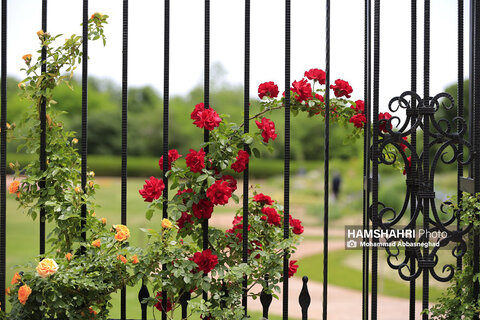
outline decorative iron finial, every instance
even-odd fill
[[[301,307],[302,313],[302,320],[306,320],[308,318],[307,315],[309,306],[311,302],[311,298],[308,289],[307,281],[308,283],[308,278],[309,277],[305,276],[302,278],[303,284],[302,289],[300,294],[299,297],[299,303]]]

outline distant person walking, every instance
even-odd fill
[[[341,177],[339,173],[335,173],[333,178],[332,185],[332,189],[335,199],[339,199],[338,198],[340,192],[341,182]]]

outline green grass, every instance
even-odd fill
[[[362,289],[362,275],[361,264],[362,255],[361,251],[351,251],[340,250],[329,252],[328,256],[329,270],[328,278],[329,284],[361,291]],[[385,268],[387,272],[380,272],[378,279],[378,294],[402,298],[409,298],[409,283],[399,278],[396,271]],[[319,271],[319,266],[323,266],[323,254],[319,254],[301,259],[298,263],[299,267],[298,274],[304,275],[308,276],[310,280],[323,282],[323,273]],[[436,281],[432,281],[430,289],[430,300],[435,301],[440,297],[444,289],[435,286]],[[421,286],[419,281],[417,281],[416,296],[421,297],[422,295]],[[346,262],[349,259],[355,260],[358,268],[353,267]],[[380,264],[384,262],[379,258]],[[378,257],[383,257],[380,253]],[[380,270],[384,269],[380,266]]]

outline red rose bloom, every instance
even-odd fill
[[[295,99],[299,102],[310,100],[312,97],[312,89],[310,84],[306,79],[302,79],[302,80],[293,82],[291,90],[296,94]]]
[[[227,203],[232,194],[232,191],[227,181],[219,180],[218,180],[208,188],[206,193],[211,202],[215,205],[223,205]]]
[[[231,168],[235,171],[239,173],[244,171],[246,168],[249,161],[249,156],[248,152],[244,151],[245,150],[240,150],[237,155],[236,160],[233,164],[232,162]]]
[[[277,136],[275,132],[275,123],[269,119],[265,117],[261,119],[261,122],[257,120],[256,119],[256,124],[259,129],[263,131],[262,132],[261,134],[265,143],[268,143],[269,138],[270,139],[275,140]]]
[[[298,261],[296,260],[290,260],[289,263],[288,277],[290,278],[291,277],[296,273],[299,266],[295,264]]]
[[[232,192],[236,191],[237,187],[237,182],[234,178],[233,176],[229,175],[223,175],[220,179],[224,181],[228,182],[228,185]]]
[[[304,232],[304,228],[301,224],[301,221],[298,219],[293,219],[290,215],[289,223],[290,221],[290,226],[294,227],[293,228],[293,233],[299,235],[303,233]]]
[[[144,184],[143,189],[140,189],[139,192],[144,199],[145,202],[151,202],[155,199],[157,199],[161,196],[165,186],[162,180],[156,178],[152,176],[151,175],[150,180],[145,180],[146,184]]]
[[[403,175],[406,175],[408,169],[408,171],[409,171],[411,167],[412,163],[411,158],[411,156],[407,158],[407,162],[408,168],[407,170],[407,166],[405,167],[403,171]]]
[[[233,221],[232,223],[233,227],[230,229],[226,230],[227,236],[229,235],[227,234],[233,234],[237,237],[239,241],[242,241],[243,239],[243,217],[241,216],[236,216]],[[250,225],[248,225],[247,230],[250,231]]]
[[[191,225],[193,225],[192,217],[193,216],[186,212],[182,212],[181,216],[177,221],[177,227],[178,225],[179,229],[182,229],[187,226],[185,224],[187,223]]]
[[[388,132],[387,127],[388,120],[392,118],[392,115],[387,112],[383,113],[379,113],[379,119],[380,123],[379,128],[381,131],[386,133]],[[392,129],[392,125],[393,124],[389,123],[389,129]],[[385,121],[380,121],[383,120]]]
[[[358,113],[364,113],[364,101],[362,100],[358,100],[356,102],[355,100],[355,105],[356,106],[352,105],[349,107],[353,109]]]
[[[265,215],[261,217],[262,220],[267,221],[267,223],[271,225],[280,226],[281,224],[281,218],[277,211],[273,208],[267,207],[265,207],[261,209],[261,212]]]
[[[198,152],[192,149],[189,149],[190,153],[186,156],[186,164],[190,169],[191,172],[195,172],[197,173],[203,171],[201,170],[205,168],[205,161],[204,156],[205,158],[205,153],[203,149],[200,149]]]
[[[324,102],[324,96],[317,93],[314,95],[316,96],[314,97],[322,102]]]
[[[220,125],[221,119],[218,115],[216,111],[212,108],[205,109],[202,104],[200,108],[196,106],[194,110],[191,114],[191,118],[194,120],[193,124],[200,128],[204,128],[207,130],[212,130]]]
[[[156,297],[157,302],[154,306],[158,309],[156,310],[162,311],[162,292],[157,292]],[[172,310],[173,306],[172,302],[171,302],[170,298],[167,297],[166,310],[166,312],[168,312]]]
[[[181,157],[183,155],[180,155],[176,149],[173,149],[168,151],[168,170],[171,170],[172,163]],[[163,154],[160,158],[159,163],[160,168],[163,172]]]
[[[304,76],[310,80],[318,81],[319,83],[324,85],[326,81],[326,74],[323,70],[319,69],[310,69],[309,71],[305,71]]]
[[[407,146],[405,144],[401,143],[400,142],[400,146],[403,151],[405,151],[406,148],[407,150]],[[408,142],[408,138],[405,136],[401,138],[405,141]]]
[[[200,199],[198,203],[193,203],[192,206],[192,210],[195,217],[199,219],[207,219],[211,218],[214,206],[212,202],[208,199],[202,198],[204,199]]]
[[[366,118],[364,114],[362,113],[360,113],[353,116],[349,119],[349,122],[354,124],[355,127],[359,128],[363,128],[364,124],[365,122],[366,124]]]
[[[272,197],[262,194],[264,193],[260,193],[255,195],[254,194],[253,201],[260,203],[264,205],[271,205],[275,202],[270,198]]]
[[[278,96],[279,92],[278,87],[274,82],[270,81],[271,82],[266,82],[259,85],[258,90],[258,95],[260,99],[261,99],[266,96],[271,98],[275,98]]]
[[[340,79],[335,80],[335,85],[330,85],[330,89],[334,89],[334,93],[337,98],[344,96],[347,98],[350,98],[350,95],[353,91],[352,87],[350,86],[348,82]]]
[[[207,249],[202,252],[196,252],[193,257],[193,262],[195,262],[198,266],[199,270],[204,272],[204,274],[208,274],[218,263],[218,258],[217,256],[212,254],[210,249]]]

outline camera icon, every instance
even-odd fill
[[[356,248],[357,246],[357,242],[354,240],[349,240],[348,242],[347,240],[346,247],[349,248]]]

